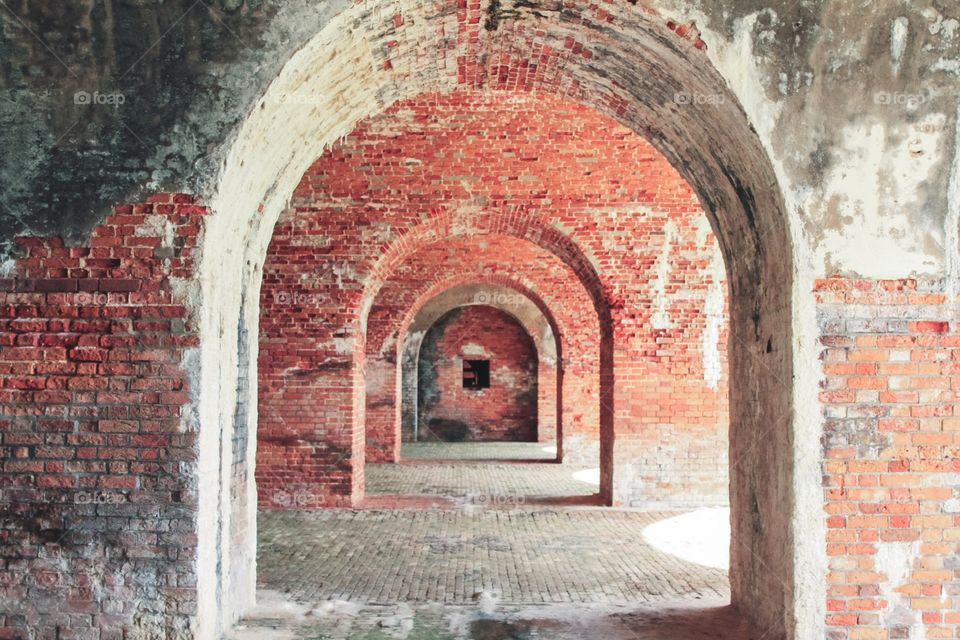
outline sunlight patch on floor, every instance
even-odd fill
[[[653,547],[663,552],[699,565],[727,570],[729,566],[730,526],[730,508],[711,508],[697,510],[660,521],[645,528],[643,532],[644,540]]]
[[[582,482],[594,485],[599,487],[600,481],[600,468],[594,468],[592,469],[583,469],[572,474],[572,479]]]

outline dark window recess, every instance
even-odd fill
[[[490,387],[490,364],[489,360],[469,360],[463,359],[463,389],[485,389]]]

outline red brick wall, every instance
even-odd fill
[[[60,240],[21,239],[22,254],[11,277],[0,278],[0,463],[2,467],[0,510],[0,610],[0,637],[142,637],[159,634],[178,638],[195,612],[196,482],[190,470],[195,468],[197,426],[185,415],[190,391],[183,361],[199,341],[183,300],[175,295],[172,280],[191,277],[193,256],[204,212],[189,196],[157,195],[144,204],[119,206],[93,233],[89,246],[67,247]]]
[[[435,421],[456,421],[469,427],[468,441],[508,441],[537,442],[537,351],[532,339],[517,320],[499,309],[480,305],[465,307],[452,311],[437,321],[424,337],[420,352],[418,383],[419,429],[420,439],[448,439],[434,432]],[[488,360],[490,365],[490,384],[488,389],[463,389],[463,363],[465,359]]]
[[[378,293],[368,318],[367,359],[371,367],[383,367],[376,380],[367,384],[367,455],[370,460],[392,460],[394,456],[383,456],[383,452],[391,452],[397,435],[395,384],[392,377],[406,334],[406,329],[421,305],[447,287],[470,282],[519,288],[517,295],[532,299],[557,324],[565,373],[561,423],[567,440],[580,439],[583,448],[597,447],[599,439],[599,322],[589,294],[576,278],[576,274],[556,256],[532,243],[511,236],[484,236],[452,239],[423,247],[397,268]],[[538,428],[542,442],[556,439],[556,379],[543,379],[538,386],[541,394]],[[540,366],[540,377],[555,375],[555,367]],[[584,456],[596,462],[596,453]]]
[[[261,463],[257,470],[261,486],[301,481],[344,500],[359,482],[358,433],[363,423],[354,407],[365,385],[350,384],[354,349],[364,349],[364,305],[372,305],[381,286],[420,248],[464,236],[502,236],[523,239],[557,256],[581,279],[592,300],[592,310],[580,309],[579,315],[598,314],[608,329],[593,341],[599,349],[609,340],[606,380],[613,420],[591,427],[617,431],[617,458],[624,502],[724,501],[726,494],[726,324],[715,326],[716,378],[708,382],[703,345],[709,321],[704,311],[710,296],[724,300],[723,275],[716,262],[717,245],[694,194],[667,162],[637,135],[592,110],[554,97],[462,93],[430,95],[398,104],[381,116],[361,123],[351,135],[316,161],[296,189],[292,209],[280,219],[265,265],[261,357]],[[298,297],[305,305],[279,301]]]
[[[960,334],[949,326],[960,301],[949,299],[941,283],[909,280],[871,281],[833,279],[817,282],[824,382],[820,397],[824,405],[823,478],[828,530],[826,549],[829,559],[827,619],[830,639],[877,638],[960,638],[960,611],[957,586],[960,575],[960,345]]]

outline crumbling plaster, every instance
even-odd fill
[[[958,232],[947,214],[948,181],[956,150],[957,77],[960,73],[960,14],[947,2],[790,2],[663,0],[643,3],[666,18],[682,24],[695,22],[709,57],[730,85],[770,153],[792,212],[798,214],[817,274],[847,273],[870,277],[941,274],[946,266],[944,254]],[[16,160],[0,167],[1,214],[7,251],[13,235],[64,233],[75,241],[83,238],[113,203],[159,189],[212,193],[237,126],[287,59],[351,3],[339,0],[324,2],[251,0],[192,3],[186,0],[136,7],[94,0],[65,4],[32,3],[0,10],[3,27],[0,47],[6,58],[0,116],[3,146],[18,150]],[[123,95],[123,103],[76,104],[77,92]],[[309,93],[287,95],[291,106],[311,108]],[[879,162],[855,162],[864,149]],[[881,242],[882,251],[864,252],[867,242]],[[369,6],[388,15],[390,2]]]

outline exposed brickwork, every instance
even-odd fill
[[[442,318],[427,332],[421,347],[418,382],[419,390],[419,429],[422,439],[436,438],[450,440],[437,430],[445,422],[456,421],[470,430],[464,439],[480,441],[512,441],[529,442],[537,440],[537,379],[538,359],[535,343],[518,321],[504,312],[488,306],[470,306],[452,311]],[[463,386],[463,360],[485,360],[489,366],[489,388],[469,389]]]
[[[453,239],[424,247],[408,258],[379,291],[368,318],[367,349],[368,366],[380,366],[379,360],[394,367],[407,337],[406,330],[422,306],[436,295],[454,286],[470,282],[492,286],[503,285],[517,291],[503,302],[515,305],[517,296],[524,296],[534,301],[556,325],[561,345],[563,374],[562,409],[559,414],[568,454],[574,441],[584,452],[573,457],[595,462],[599,439],[599,322],[589,295],[570,268],[554,255],[532,243],[511,237],[485,235]],[[394,459],[377,457],[376,449],[391,450],[396,438],[395,385],[386,382],[372,386],[368,381],[367,416],[368,456],[373,460]],[[538,387],[540,392],[539,434],[543,442],[555,440],[557,419],[556,366],[541,362]],[[477,296],[481,303],[487,293],[479,288]],[[404,398],[403,402],[416,402],[414,394]]]
[[[874,281],[831,279],[817,282],[824,382],[820,398],[824,405],[823,470],[828,531],[826,551],[830,558],[828,581],[827,621],[830,639],[959,638],[960,634],[960,428],[960,333],[948,323],[959,301],[948,299],[942,284],[910,280]]]
[[[3,468],[0,505],[0,638],[102,638],[143,637],[190,638],[190,618],[195,612],[196,480],[193,476],[197,427],[183,408],[190,402],[188,375],[182,364],[199,340],[176,282],[190,277],[204,210],[190,196],[161,194],[142,204],[119,206],[94,232],[88,247],[68,247],[58,240],[20,239],[23,254],[12,277],[0,279],[0,453]]]
[[[582,281],[601,320],[600,344],[607,339],[612,356],[599,380],[606,386],[608,419],[600,411],[599,430],[611,439],[616,425],[621,502],[722,501],[726,498],[726,382],[723,272],[716,243],[694,195],[672,167],[639,136],[585,107],[540,95],[536,102],[518,95],[456,93],[450,96],[428,96],[397,104],[384,115],[365,122],[315,163],[296,190],[292,208],[279,222],[265,265],[261,354],[261,457],[258,471],[261,487],[294,480],[310,484],[329,502],[344,502],[361,481],[357,439],[363,424],[354,406],[364,386],[351,383],[355,353],[364,348],[364,306],[371,305],[382,284],[422,247],[461,236],[511,236],[531,242],[559,257]],[[300,296],[301,304],[280,302]]]

